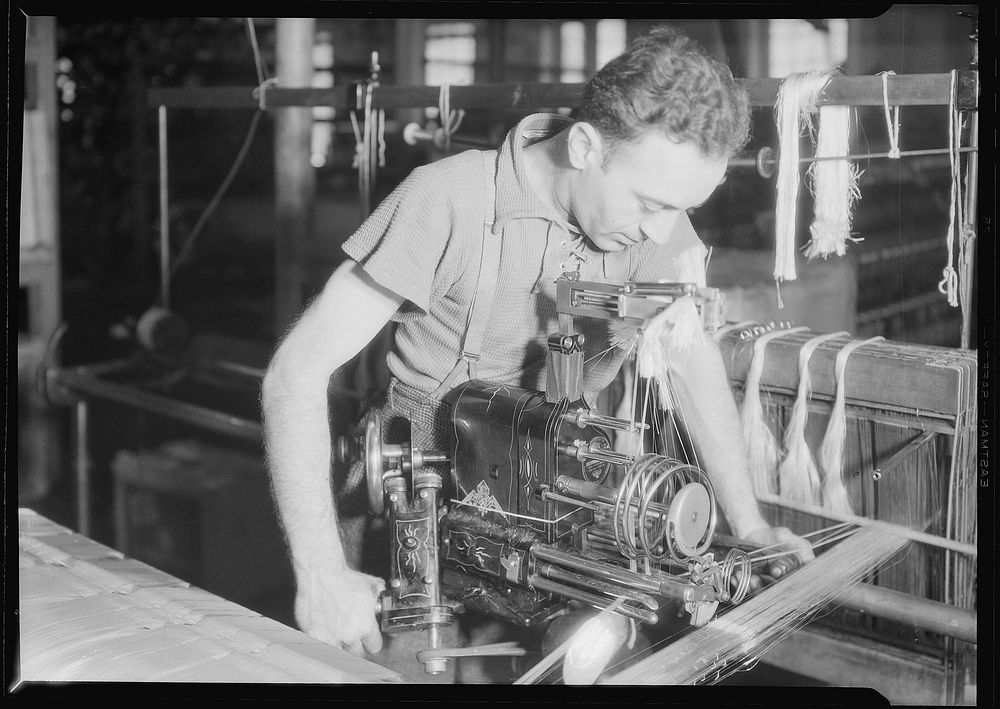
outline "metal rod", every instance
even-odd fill
[[[867,583],[863,583],[835,593],[831,601],[835,605],[872,614],[891,620],[910,624],[914,627],[961,639],[972,643],[976,643],[977,617],[975,612],[954,607],[948,604],[921,598],[910,594]],[[716,534],[713,540],[723,546],[739,548],[749,551],[757,550],[761,546],[726,534]]]
[[[966,195],[965,216],[968,223],[975,227],[976,221],[978,178],[978,111],[973,111],[970,120],[970,149],[966,169]],[[974,276],[974,251],[968,257],[968,269],[963,275],[961,304],[962,308],[961,348],[969,349],[971,339],[972,289],[972,280]],[[974,238],[968,248],[974,249]]]
[[[872,474],[874,479],[878,479],[884,471],[896,466],[899,462],[931,440],[937,433],[933,431],[927,431],[916,436],[904,445],[881,464],[873,470]]]
[[[608,596],[612,599],[622,596],[655,612],[659,607],[659,602],[651,595],[622,586],[571,571],[567,569],[550,564],[537,564],[535,572],[551,580],[585,587],[585,590],[601,593]]]
[[[958,552],[975,558],[979,555],[977,548],[972,545],[954,541],[946,538],[917,531],[899,525],[849,514],[842,514],[814,505],[803,503],[794,502],[770,493],[758,492],[756,496],[759,502],[814,515],[822,518],[883,529],[888,533],[910,539],[917,542]]]
[[[813,156],[799,158],[798,163],[803,164],[817,162],[840,160],[856,160],[890,158],[890,154],[886,152],[870,153],[852,154],[841,156]],[[899,153],[899,157],[907,157],[937,155],[948,155],[952,152],[946,148],[939,149],[927,149],[903,151]],[[740,167],[757,167],[758,163],[757,159],[737,158],[729,161],[729,166]],[[966,147],[959,150],[961,152],[974,153],[978,152],[978,147]],[[764,160],[763,165],[775,166],[778,164],[778,160]]]
[[[891,620],[908,624],[921,629],[959,639],[975,644],[977,640],[977,613],[890,589],[863,583],[835,594],[832,603]]]
[[[185,402],[146,392],[136,387],[98,379],[85,366],[72,370],[61,370],[55,375],[61,386],[79,396],[86,396],[129,405],[150,412],[194,424],[200,427],[255,442],[262,440],[262,427],[260,423]]]
[[[533,545],[530,551],[531,555],[537,559],[570,568],[585,571],[595,576],[627,586],[634,589],[651,593],[665,595],[661,583],[651,577],[605,563],[579,557],[541,545]]]
[[[528,584],[532,588],[560,595],[572,600],[576,600],[601,609],[606,608],[609,604],[606,598],[549,580],[536,574],[529,577]],[[654,625],[659,619],[655,613],[626,605],[622,605],[616,610],[619,614]]]
[[[77,517],[79,533],[85,536],[89,536],[91,531],[89,498],[90,474],[88,403],[81,400],[76,403],[75,412],[76,444],[76,477]]]
[[[169,309],[170,304],[170,252],[168,178],[167,123],[167,109],[166,105],[160,105],[158,110],[159,150],[159,203],[160,225],[160,294],[162,308]]]
[[[467,109],[512,108],[522,109],[566,107],[572,108],[580,105],[584,83],[489,83],[450,86],[450,98],[453,107]],[[231,87],[205,88],[168,88],[150,89],[147,93],[148,105],[168,105],[172,107],[239,108],[259,110],[260,104],[254,93],[256,86]],[[888,83],[890,106],[925,105],[949,105],[951,74],[947,73],[894,75]],[[881,76],[834,76],[817,98],[816,105],[883,106],[883,90]],[[291,88],[273,87],[268,89],[266,109],[293,106],[330,106],[348,110],[356,105],[349,88]],[[380,86],[374,93],[374,108],[392,109],[437,106],[440,98],[440,86]],[[736,81],[747,89],[752,107],[774,107],[783,80],[775,78],[743,78]],[[975,85],[978,79],[978,71],[964,70],[960,72],[959,108],[975,107]]]

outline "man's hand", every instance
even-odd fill
[[[769,547],[768,552],[794,551],[794,559],[800,564],[808,563],[815,558],[812,548],[808,541],[796,535],[785,527],[761,527],[745,535],[745,540],[761,547]],[[787,572],[788,565],[782,561],[793,557],[789,556],[776,558],[769,566],[770,576],[778,578]]]
[[[300,629],[311,636],[328,643],[340,647],[357,656],[376,653],[382,648],[382,636],[376,617],[376,604],[385,582],[380,578],[357,572],[344,567],[334,572],[323,574],[312,574],[306,582],[299,585],[295,603],[295,618]]]

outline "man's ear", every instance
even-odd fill
[[[568,158],[571,165],[577,169],[583,169],[589,165],[600,166],[602,163],[605,146],[603,139],[594,126],[586,122],[578,121],[570,126],[567,141]]]

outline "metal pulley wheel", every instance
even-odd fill
[[[372,408],[367,412],[365,419],[364,463],[369,508],[373,514],[380,515],[385,511],[385,495],[383,483],[383,461],[381,436],[382,432],[382,424],[381,415],[376,409]]]
[[[677,549],[687,556],[696,556],[704,551],[706,533],[710,525],[712,514],[712,502],[707,488],[698,482],[684,484],[671,501],[667,517],[668,528]]]

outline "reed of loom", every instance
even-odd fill
[[[974,546],[977,539],[976,500],[976,385],[977,357],[974,351],[884,341],[864,345],[852,353],[846,367],[847,432],[844,455],[844,480],[854,514],[915,529],[938,537]],[[911,544],[904,557],[866,578],[867,583],[967,610],[975,610],[976,558],[928,544]],[[959,700],[969,656],[976,648],[950,638],[854,611],[840,610],[824,617],[820,624],[928,659],[940,670],[947,702]],[[770,426],[780,440],[793,405],[798,379],[798,355],[803,345],[818,333],[803,330],[769,343],[761,381],[761,396]],[[809,363],[812,388],[806,438],[814,454],[819,452],[835,393],[834,362],[838,351],[853,338],[845,336],[820,344]],[[724,334],[719,341],[735,396],[739,401],[752,353],[752,337],[741,338],[741,329]],[[785,525],[802,534],[830,525],[830,520],[764,503],[761,508],[772,524]]]

